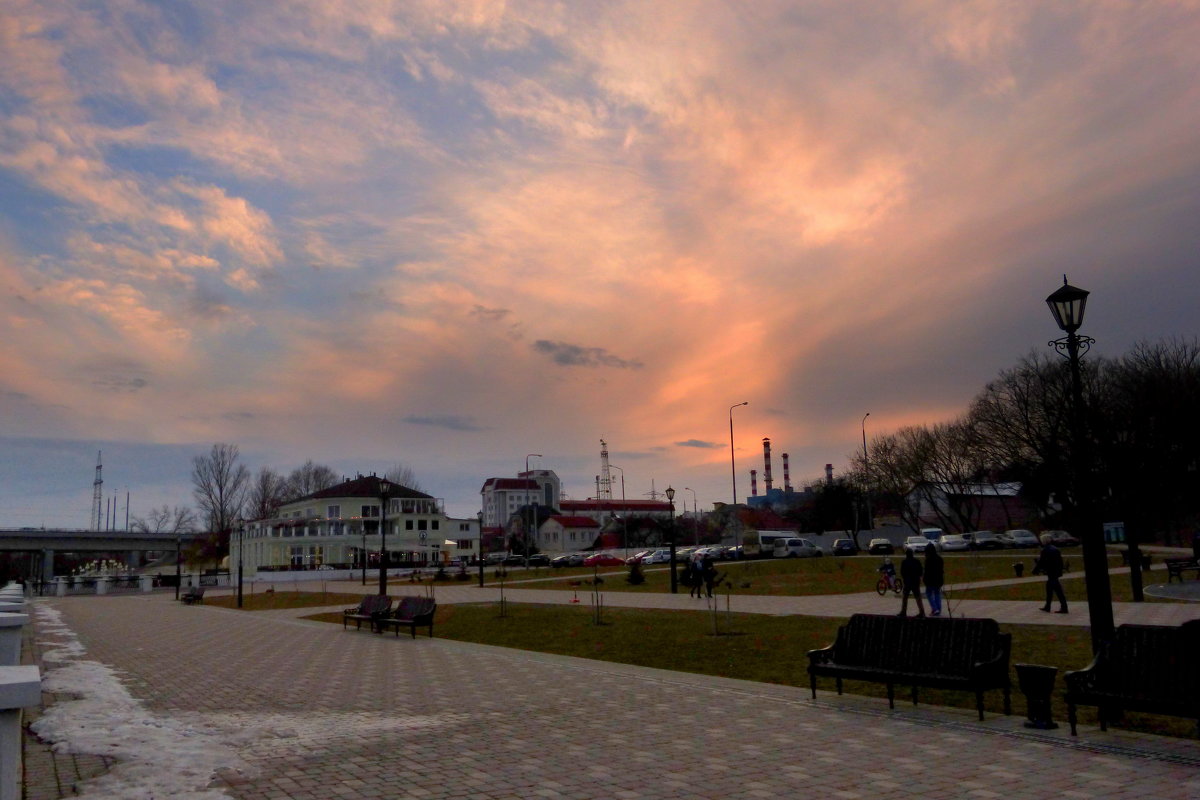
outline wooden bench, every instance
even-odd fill
[[[1197,578],[1200,579],[1200,563],[1194,558],[1189,559],[1184,558],[1182,559],[1166,559],[1164,560],[1168,573],[1168,584],[1177,578],[1182,582],[1183,580],[1183,572],[1188,571],[1192,571],[1197,572]]]
[[[348,622],[352,620],[356,622],[356,630],[360,630],[363,622],[369,623],[372,630],[375,630],[376,621],[379,617],[387,614],[391,607],[392,599],[387,595],[368,595],[363,597],[358,606],[345,609],[343,613],[343,628],[347,627]]]
[[[983,719],[983,692],[989,689],[1000,689],[1003,693],[1004,714],[1011,715],[1011,686],[1009,672],[1011,634],[1001,633],[995,620],[968,618],[908,618],[889,615],[854,614],[839,630],[834,645],[808,652],[812,697],[816,698],[817,676],[835,677],[838,694],[842,693],[842,679],[860,680],[886,684],[889,707],[894,708],[894,688],[897,683],[912,687],[912,701],[916,705],[918,686],[975,691],[979,720]]]
[[[1076,706],[1083,705],[1098,707],[1101,730],[1106,730],[1108,720],[1125,710],[1138,711],[1195,719],[1200,732],[1200,686],[1196,683],[1200,670],[1200,620],[1193,620],[1178,626],[1162,626],[1123,624],[1118,627],[1112,640],[1104,644],[1090,665],[1082,670],[1066,672],[1064,677],[1067,688],[1065,694],[1072,736],[1076,734]]]
[[[190,605],[196,603],[202,604],[205,591],[205,587],[201,586],[194,586],[189,588],[181,594],[179,599],[186,604]]]
[[[382,634],[384,627],[395,627],[397,637],[401,626],[410,626],[412,638],[416,639],[416,628],[420,625],[429,627],[429,637],[433,637],[433,626],[436,603],[432,597],[418,596],[403,596],[395,610],[391,613],[377,618],[378,632]]]

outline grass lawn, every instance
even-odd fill
[[[853,593],[874,590],[883,558],[876,555],[834,558],[749,560],[742,562],[717,562],[717,568],[736,594],[796,596]],[[576,585],[589,585],[594,578],[600,578],[610,591],[666,592],[670,579],[669,570],[652,567],[645,571],[645,583],[635,587],[626,581],[630,568],[588,569],[584,568],[509,570],[505,584],[524,589],[548,589],[569,590]],[[947,585],[1002,579],[1014,577],[1013,563],[1024,563],[1027,576],[1032,570],[1034,551],[1023,550],[994,555],[971,553],[944,555]],[[973,594],[978,599],[1027,599],[1016,596]],[[500,585],[494,569],[484,574],[487,585]],[[1081,569],[1081,559],[1067,556],[1073,567]],[[1114,600],[1121,587],[1120,579],[1113,579]],[[1110,566],[1120,566],[1119,556],[1109,559]],[[898,569],[902,556],[891,558]],[[1032,584],[1044,593],[1043,583]],[[1127,578],[1124,585],[1128,594]]]
[[[713,635],[713,616],[707,612],[605,609],[602,625],[594,625],[590,606],[508,605],[508,616],[501,618],[496,604],[439,606],[435,628],[439,637],[613,662],[795,686],[808,686],[806,651],[832,643],[841,620],[802,616],[780,617],[747,614],[719,615],[720,635]],[[1064,670],[1082,668],[1090,662],[1090,638],[1085,627],[1003,625],[1002,629],[1013,634],[1012,663],[1049,664]],[[1175,736],[1192,736],[1195,723],[1166,717],[1129,714],[1123,727]],[[975,700],[971,693],[921,689],[921,702],[973,709]],[[847,680],[845,690],[850,693],[885,698],[885,686]],[[984,696],[988,713],[1002,713],[1001,693],[991,691]],[[1014,714],[1024,714],[1024,703],[1013,672]],[[818,697],[834,696],[834,681],[825,679],[818,683]],[[1080,722],[1095,725],[1095,709],[1080,708]],[[341,624],[341,614],[319,614],[310,618]],[[1065,724],[1065,706],[1057,699],[1054,710],[1060,724]],[[907,692],[897,689],[897,702],[907,702]]]

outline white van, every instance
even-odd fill
[[[817,557],[823,556],[822,550],[810,540],[797,537],[792,537],[775,540],[774,545],[773,556],[779,558],[794,558]]]

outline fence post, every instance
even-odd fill
[[[41,699],[41,684],[38,666],[0,666],[0,800],[22,800],[22,739],[21,720],[23,708],[39,706]]]

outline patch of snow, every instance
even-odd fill
[[[43,687],[48,691],[73,695],[78,699],[59,699],[31,726],[34,732],[58,752],[107,756],[118,761],[108,773],[80,786],[84,800],[146,800],[169,797],[173,800],[227,800],[225,792],[207,787],[218,769],[246,770],[246,766],[234,747],[256,734],[216,724],[197,726],[148,712],[126,689],[113,669],[103,664],[81,659],[86,652],[56,610],[39,603],[34,610],[39,619],[39,628],[53,648],[43,652],[43,659],[65,664],[49,668],[43,673]]]

